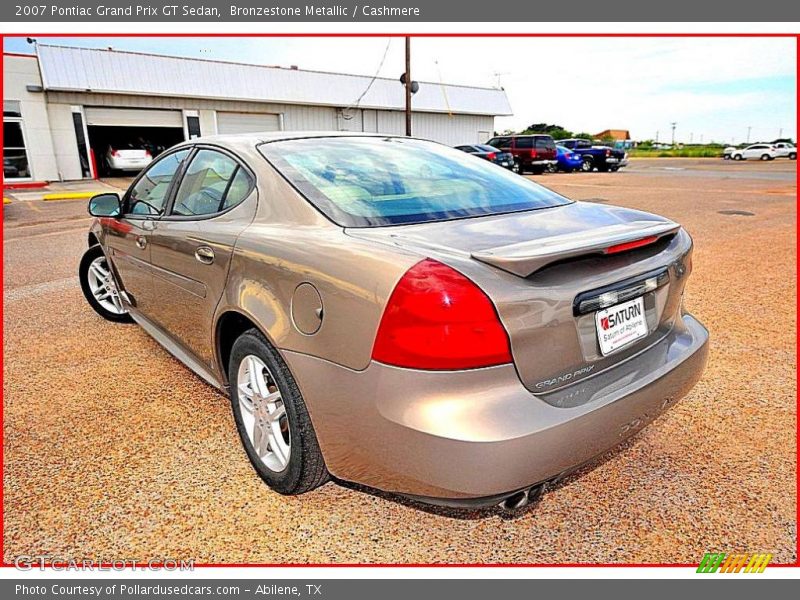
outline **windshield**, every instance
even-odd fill
[[[569,200],[521,176],[486,161],[480,161],[462,152],[436,143],[407,138],[355,137],[333,137],[290,140],[262,144],[259,149],[274,167],[324,214],[339,225],[349,227],[365,227],[426,222],[538,209],[568,204]]]

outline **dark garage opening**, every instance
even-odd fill
[[[107,166],[105,158],[109,146],[115,149],[136,148],[146,148],[154,158],[165,150],[178,143],[184,141],[184,133],[182,128],[172,127],[97,126],[87,126],[89,136],[90,146],[94,152],[96,163],[100,176],[107,176],[111,174]]]

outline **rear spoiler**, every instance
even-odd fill
[[[600,255],[613,253],[653,243],[661,238],[676,233],[680,227],[676,222],[641,220],[607,226],[574,233],[564,234],[492,248],[470,254],[473,259],[491,265],[520,277],[527,277],[548,265],[565,259],[594,254]]]

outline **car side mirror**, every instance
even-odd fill
[[[96,217],[118,217],[121,213],[121,201],[120,196],[116,193],[104,193],[93,196],[89,201],[88,208],[89,214]]]

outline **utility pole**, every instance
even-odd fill
[[[693,142],[693,132],[690,132],[690,138],[689,143],[692,144]]]
[[[746,143],[748,144],[750,143],[750,139],[752,126],[748,126],[747,131],[748,129]]]
[[[655,142],[658,143],[659,141],[659,136],[660,132],[658,129],[656,132],[655,138]]]
[[[406,136],[412,136],[412,126],[411,103],[412,92],[411,87],[412,82],[411,73],[411,47],[410,36],[406,36],[405,41],[405,109],[406,131]]]
[[[779,130],[779,134],[778,139],[782,139],[783,128],[780,128]]]
[[[672,138],[672,142],[671,144],[673,148],[675,145],[675,132],[677,123],[675,122],[671,122]]]

